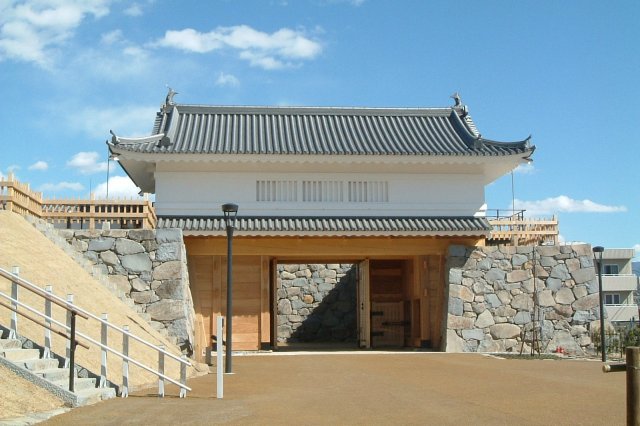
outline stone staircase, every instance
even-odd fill
[[[69,368],[60,368],[61,362],[58,358],[42,358],[40,349],[23,348],[22,339],[0,338],[0,363],[20,376],[45,389],[62,399],[67,404],[74,407],[88,405],[107,399],[114,398],[116,394],[116,389],[109,387],[100,388],[96,387],[96,377],[78,377],[76,368],[73,393],[68,390],[69,382]]]

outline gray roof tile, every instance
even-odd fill
[[[396,234],[420,236],[425,235],[485,235],[492,229],[486,218],[476,217],[321,217],[286,217],[282,216],[272,217],[261,217],[237,217],[236,230],[245,236],[256,235],[269,235],[276,236],[280,234],[299,233],[300,235],[309,234],[344,235],[392,235]],[[224,236],[225,230],[224,219],[220,217],[158,216],[157,228],[181,228],[186,234],[195,233],[219,234]]]
[[[153,130],[154,135],[164,134],[163,141],[159,137],[143,140],[116,138],[118,149],[143,153],[218,154],[302,154],[325,155],[331,154],[358,155],[466,155],[476,156],[530,155],[534,148],[527,139],[519,142],[503,143],[482,138],[464,108],[418,108],[412,109],[264,107],[235,107],[184,105],[169,105],[158,113]]]

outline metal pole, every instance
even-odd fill
[[[225,374],[232,374],[232,314],[233,311],[232,306],[232,295],[233,291],[232,280],[232,249],[233,227],[228,225],[226,226],[227,238],[227,300],[226,304],[227,308],[226,317],[227,317],[226,332],[226,347],[225,370]]]
[[[606,362],[607,358],[606,351],[605,330],[604,313],[604,300],[602,280],[602,252],[599,252],[598,267],[599,293],[600,322],[600,332],[602,355],[602,362]]]
[[[217,375],[216,379],[217,385],[216,395],[217,399],[223,399],[223,361],[222,363],[223,356],[222,343],[220,338],[218,338],[216,344],[217,359],[216,364],[216,371]],[[223,336],[223,317],[218,315],[216,323],[217,336]]]
[[[639,389],[640,383],[640,347],[626,347],[626,367],[627,417],[627,425],[631,425],[636,426],[640,425],[640,393]]]
[[[69,376],[69,391],[74,392],[75,366],[75,352],[76,344],[75,340],[76,332],[76,311],[71,311],[70,350]]]

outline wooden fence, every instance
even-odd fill
[[[487,215],[487,218],[492,227],[490,237],[486,239],[488,244],[509,243],[513,245],[521,245],[558,244],[558,220],[556,216],[549,218],[528,218],[524,216],[524,210],[500,215],[501,211],[497,211],[494,217]]]
[[[157,220],[152,203],[145,194],[144,199],[96,199],[94,193],[91,194],[89,199],[44,199],[41,193],[32,191],[28,184],[22,183],[16,180],[11,172],[8,177],[0,181],[0,209],[12,211],[25,216],[30,215],[47,221],[57,228],[90,229],[101,228],[104,223],[109,223],[111,228],[128,229],[139,228],[150,229],[155,228]]]

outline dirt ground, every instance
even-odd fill
[[[0,367],[0,402],[0,420],[10,418],[19,417],[27,413],[33,413],[52,410],[63,406],[64,402],[45,390],[20,377],[6,368]]]
[[[93,406],[80,408],[50,419],[46,425],[92,424],[112,425],[154,424],[159,425],[252,424],[336,424],[527,425],[613,425],[625,423],[625,375],[621,373],[603,374],[599,362],[581,360],[526,360],[502,359],[474,354],[412,353],[387,354],[363,352],[356,354],[294,354],[234,357],[234,375],[225,375],[224,400],[215,399],[215,374],[192,379],[189,383],[194,389],[185,400],[177,398],[177,389],[168,387],[169,396],[161,400],[155,395],[156,389],[136,394],[126,399],[114,399]]]

